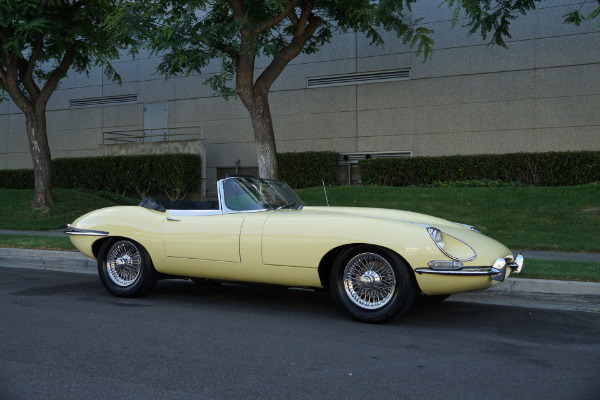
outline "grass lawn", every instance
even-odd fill
[[[600,262],[569,261],[557,260],[546,260],[526,258],[522,274],[518,276],[511,275],[511,277],[522,278],[545,279],[591,282],[600,282]]]
[[[0,247],[30,249],[53,250],[59,250],[78,251],[72,244],[69,238],[65,234],[65,237],[39,236],[24,235],[0,234]]]
[[[403,188],[368,186],[339,186],[326,188],[330,206],[351,206],[402,209],[431,215],[475,226],[485,234],[500,241],[510,248],[533,250],[568,251],[577,252],[600,252],[600,184],[566,187],[430,188],[407,187]],[[308,205],[326,205],[323,188],[316,187],[297,191],[299,195]]]
[[[600,252],[600,185],[585,185],[570,187],[551,188],[545,187],[491,188],[402,188],[363,186],[340,186],[327,188],[330,206],[351,206],[401,209],[428,214],[476,226],[485,234],[498,240],[513,249],[585,252]],[[0,189],[0,229],[29,230],[49,230],[63,228],[78,217],[92,210],[118,204],[88,192],[59,189],[55,190],[56,202],[45,215],[31,210],[33,190]],[[527,278],[590,281],[600,282],[600,263],[527,259],[522,277]],[[68,237],[57,237],[22,235],[0,235],[0,247],[75,250]],[[309,205],[326,205],[322,188],[311,188],[297,191],[301,198]]]
[[[88,192],[75,190],[55,189],[55,204],[51,206],[47,214],[32,210],[33,190],[0,189],[0,229],[19,230],[50,230],[63,228],[80,216],[90,211],[105,207],[117,205],[117,203]]]

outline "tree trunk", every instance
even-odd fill
[[[33,208],[47,211],[49,205],[54,204],[52,181],[52,171],[51,156],[47,138],[45,108],[35,108],[26,113],[26,127],[31,155],[34,169],[35,183],[33,204]]]
[[[268,99],[268,93],[258,93],[254,92],[250,99],[242,99],[243,102],[250,114],[253,127],[256,146],[259,173],[259,177],[269,179],[278,179],[277,154],[272,121]]]

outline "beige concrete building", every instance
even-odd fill
[[[393,35],[385,33],[386,47],[373,47],[362,35],[352,33],[336,35],[318,54],[300,56],[290,64],[271,89],[270,98],[278,152],[330,150],[349,155],[349,163],[367,155],[412,156],[580,150],[600,150],[600,37],[599,20],[579,27],[562,23],[563,15],[579,7],[582,1],[557,0],[543,2],[539,9],[512,22],[509,49],[489,46],[477,35],[468,36],[466,28],[451,28],[450,11],[434,2],[423,1],[414,10],[415,17],[423,17],[426,26],[435,30],[433,57],[425,62]],[[240,167],[256,167],[252,128],[248,114],[238,99],[222,100],[203,84],[204,78],[220,70],[216,63],[205,70],[203,75],[165,79],[153,73],[160,59],[139,57],[135,60],[124,58],[113,63],[123,80],[122,86],[108,81],[98,67],[87,75],[70,74],[51,98],[48,108],[48,134],[53,158],[122,153],[113,144],[140,141],[200,141],[170,148],[189,148],[204,152],[209,195],[217,176],[240,160]],[[0,104],[0,169],[31,168],[31,162],[25,131],[25,118],[10,101]]]

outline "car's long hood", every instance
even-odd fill
[[[439,218],[422,214],[406,211],[385,209],[354,207],[304,207],[301,212],[310,214],[339,215],[348,218],[367,218],[382,219],[390,221],[395,221],[401,224],[414,224],[426,227],[434,227],[466,244],[474,250],[480,256],[474,261],[483,265],[487,265],[494,262],[499,257],[507,257],[512,255],[511,251],[499,242],[478,232],[471,229],[465,225]]]
[[[452,222],[440,218],[418,213],[407,211],[375,208],[357,207],[313,207],[307,206],[302,209],[302,212],[314,214],[340,215],[366,217],[385,219],[427,226],[440,227],[450,226],[455,228],[460,226]]]

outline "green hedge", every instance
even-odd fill
[[[297,189],[322,185],[323,180],[328,185],[333,185],[336,183],[337,169],[337,165],[339,154],[335,152],[308,152],[286,153],[279,153],[278,156],[279,179],[287,183],[293,188]]]
[[[538,186],[564,186],[584,184],[600,181],[600,151],[584,151],[580,152],[520,153],[498,155],[473,155],[438,157],[420,157],[400,159],[375,159],[363,160],[358,162],[362,183],[392,186],[420,185],[438,182],[449,182],[471,180],[498,180],[506,182],[514,182]]]
[[[128,192],[137,192],[141,198],[151,191],[161,191],[172,199],[182,198],[189,191],[198,190],[201,182],[201,156],[188,154],[167,154],[160,155],[119,156],[75,158],[56,159],[52,161],[55,187],[70,189],[88,189],[96,191],[106,191],[121,194]],[[1,170],[0,175],[0,188],[30,189],[34,187],[33,170]]]
[[[0,170],[0,188],[15,189],[34,189],[34,175],[33,170],[29,169],[16,169],[14,170]]]
[[[142,197],[151,191],[162,191],[172,198],[180,198],[188,191],[197,189],[201,181],[201,161],[199,156],[183,154],[94,157],[56,159],[52,161],[54,172],[54,186],[62,188],[79,188],[123,194],[129,192],[136,192]],[[302,188],[321,185],[323,180],[328,186],[336,183],[338,152],[301,152],[299,153],[279,153],[278,159],[280,178],[294,188]],[[0,188],[31,189],[34,185],[33,170],[0,170]]]
[[[134,191],[144,198],[149,191],[161,191],[172,199],[182,198],[187,191],[198,190],[201,180],[201,156],[189,154],[166,154],[162,155],[108,156],[98,157],[57,159],[53,161],[55,187],[65,188],[82,188],[94,190],[104,190],[121,194]]]

